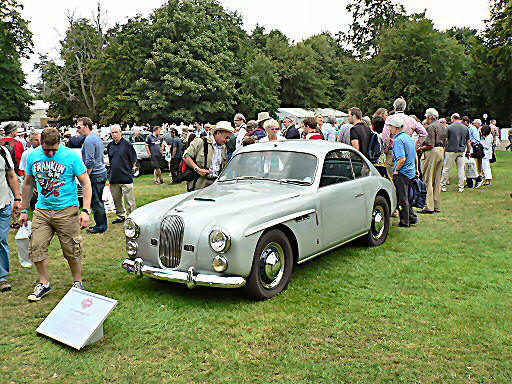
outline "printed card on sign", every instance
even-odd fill
[[[76,349],[80,349],[84,346],[92,343],[101,340],[103,336],[103,322],[117,305],[117,301],[110,298],[72,287],[38,328],[37,332],[68,345]]]

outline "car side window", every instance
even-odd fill
[[[354,178],[349,151],[343,150],[336,150],[328,153],[326,156],[323,167],[320,183],[320,187],[331,185],[353,180]]]
[[[354,175],[356,179],[358,178],[365,177],[370,175],[370,171],[368,166],[366,162],[363,160],[361,156],[354,152],[350,151],[350,157],[352,165]]]

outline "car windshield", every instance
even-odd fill
[[[306,185],[311,185],[314,180],[317,167],[317,159],[314,155],[298,152],[276,151],[261,151],[259,152],[248,152],[239,154],[233,157],[219,178],[220,182],[245,179],[262,179],[301,184]]]

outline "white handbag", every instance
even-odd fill
[[[32,266],[29,250],[31,231],[32,222],[28,221],[26,226],[21,226],[18,231],[15,237],[16,242],[17,246],[19,260],[22,267],[29,268]]]
[[[467,159],[466,157],[464,166],[465,174],[466,178],[477,178],[478,174],[477,167],[475,159],[471,158]]]

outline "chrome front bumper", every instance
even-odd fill
[[[188,288],[193,289],[196,285],[203,286],[226,288],[238,288],[244,286],[246,282],[245,278],[233,276],[221,276],[205,274],[197,274],[194,269],[194,267],[190,267],[187,272],[163,269],[144,265],[141,258],[134,259],[136,260],[126,259],[122,262],[122,267],[130,273],[134,273],[138,277],[146,275],[156,279],[169,281],[176,283],[186,284]]]

